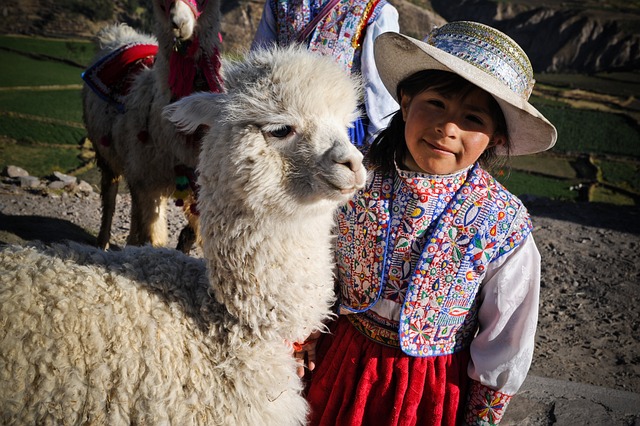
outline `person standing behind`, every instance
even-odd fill
[[[398,11],[385,0],[266,0],[262,16],[252,44],[252,49],[272,43],[282,46],[298,43],[306,44],[310,51],[333,57],[338,64],[348,73],[361,73],[364,81],[365,97],[361,118],[355,122],[350,134],[352,142],[362,150],[370,144],[377,133],[387,126],[390,116],[399,107],[394,99],[387,91],[381,81],[375,66],[373,50],[374,41],[382,32],[399,32]]]
[[[493,425],[499,423],[512,396],[517,392],[528,372],[532,358],[538,311],[540,279],[540,256],[533,238],[531,218],[522,202],[485,171],[502,156],[531,154],[552,148],[558,135],[554,126],[528,102],[534,84],[533,71],[525,52],[504,33],[476,22],[451,22],[430,32],[424,42],[400,34],[384,33],[375,42],[376,64],[383,82],[400,104],[400,108],[373,143],[364,158],[372,172],[365,187],[337,212],[336,254],[341,314],[327,335],[316,336],[301,345],[308,355],[312,379],[306,396],[311,408],[310,425],[426,426]]]

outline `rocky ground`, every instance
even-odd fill
[[[543,260],[540,317],[536,348],[531,372],[538,376],[584,383],[640,393],[640,264],[638,254],[640,250],[640,207],[627,207],[590,203],[565,203],[523,197],[532,214],[535,227],[534,235]],[[42,182],[32,182],[37,188],[20,187],[17,180],[4,177],[0,187],[0,243],[22,243],[36,239],[52,242],[68,239],[94,245],[100,221],[100,195],[86,185],[69,184],[66,188],[60,183],[46,189]],[[116,247],[124,245],[129,224],[128,215],[130,200],[127,193],[118,195],[118,207],[114,221],[112,241]],[[179,208],[169,205],[171,246],[175,246],[178,233],[185,223]]]

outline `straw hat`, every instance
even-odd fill
[[[505,117],[511,143],[510,154],[515,155],[531,154],[547,150],[555,144],[557,137],[557,130],[543,115],[528,102],[534,83],[532,67],[526,54],[511,38],[496,29],[480,23],[465,21],[448,23],[432,31],[421,41],[396,33],[384,33],[375,39],[374,52],[376,65],[381,79],[389,93],[395,97],[398,84],[406,78],[419,71],[431,69],[449,71],[457,74],[491,94],[499,104]],[[506,149],[498,148],[498,154],[507,155]]]

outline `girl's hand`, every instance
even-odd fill
[[[309,371],[314,371],[316,364],[316,348],[317,340],[321,334],[321,331],[316,331],[309,336],[305,341],[301,343],[295,342],[293,345],[295,358],[298,363],[297,374],[300,378],[303,378],[305,374],[305,358],[306,360],[306,365]]]

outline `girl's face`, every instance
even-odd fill
[[[405,166],[413,171],[442,175],[449,174],[462,170],[476,162],[487,147],[506,143],[505,137],[495,132],[497,124],[491,112],[492,98],[489,94],[477,87],[464,94],[442,94],[435,88],[418,93],[413,97],[402,95],[401,106],[405,127],[405,137],[408,153],[404,161]]]

